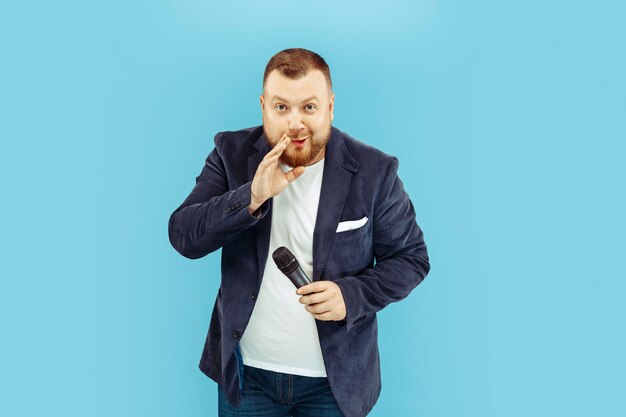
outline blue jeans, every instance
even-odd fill
[[[232,406],[226,398],[222,387],[218,384],[218,395],[219,417],[253,416],[264,417],[344,417],[338,406],[332,393],[326,377],[310,377],[281,373],[243,365],[243,384],[241,394],[241,401],[239,407]]]

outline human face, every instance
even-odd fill
[[[274,70],[267,76],[264,92],[260,97],[263,121],[263,128],[269,144],[273,147],[278,143],[284,134],[290,135],[291,141],[280,157],[280,161],[291,167],[304,166],[313,164],[324,158],[326,145],[331,135],[331,122],[334,117],[334,96],[322,72],[318,70],[311,70],[303,77],[296,80],[285,77],[278,70]]]

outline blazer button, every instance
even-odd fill
[[[252,292],[251,297],[252,300],[255,300],[256,299],[258,294],[256,293],[258,292]]]
[[[233,334],[234,339],[239,339],[240,335],[241,334],[237,331],[234,331]]]

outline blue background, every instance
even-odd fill
[[[400,158],[400,175],[413,201],[428,244],[432,267],[430,275],[406,300],[389,306],[379,314],[383,394],[370,416],[625,416],[623,395],[626,384],[625,289],[625,96],[625,3],[616,1],[331,1],[299,2],[113,1],[4,1],[0,7],[1,269],[0,308],[0,416],[216,416],[216,386],[197,368],[219,282],[219,251],[195,262],[182,257],[168,244],[167,218],[189,193],[218,132],[261,124],[259,100],[263,70],[271,55],[287,47],[304,47],[320,53],[330,64],[336,96],[335,127]]]

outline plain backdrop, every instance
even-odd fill
[[[259,101],[264,66],[273,54],[288,47],[303,47],[321,54],[330,65],[336,97],[334,126],[400,159],[399,174],[414,204],[428,247],[433,269],[405,301],[390,305],[379,314],[382,393],[371,417],[416,416],[433,417],[624,416],[626,377],[625,293],[626,173],[625,3],[617,1],[284,1],[3,1],[0,6],[0,238],[0,416],[204,417],[217,416],[217,385],[199,371],[198,364],[220,278],[220,252],[192,261],[181,256],[168,244],[168,217],[190,192],[218,133],[262,124]]]

